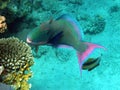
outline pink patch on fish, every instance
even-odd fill
[[[70,23],[73,27],[74,29],[77,33],[79,39],[82,40],[83,40],[84,36],[83,32],[80,25],[79,24],[79,23],[76,19],[69,15],[65,14],[58,18],[59,19],[63,19],[67,21],[69,22],[67,23]]]

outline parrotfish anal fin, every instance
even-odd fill
[[[47,43],[57,46],[59,43],[58,43],[60,39],[63,35],[63,31],[60,32],[56,35],[52,37],[51,36]]]
[[[78,50],[78,54],[77,52],[79,62],[78,62],[80,66],[80,71],[82,75],[82,67],[83,63],[86,59],[92,52],[93,50],[97,48],[101,48],[106,49],[104,47],[99,45],[86,42],[84,43],[88,46],[84,52],[80,53],[79,52]]]

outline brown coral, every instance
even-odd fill
[[[14,37],[9,37],[11,38],[4,38],[0,39],[0,66],[1,64],[4,68],[4,71],[1,73],[0,78],[0,82],[10,85],[13,85],[14,86],[16,90],[29,90],[29,84],[27,83],[28,79],[32,76],[32,74],[30,70],[30,66],[34,65],[33,64],[33,58],[31,49],[25,42],[21,41],[18,39]]]
[[[0,33],[4,33],[7,28],[7,25],[5,21],[6,21],[6,18],[4,16],[0,16]]]

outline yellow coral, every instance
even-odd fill
[[[10,85],[13,85],[15,89],[16,90],[29,90],[29,87],[30,89],[28,82],[27,84],[28,79],[32,76],[32,72],[30,70],[30,66],[34,65],[33,64],[33,58],[31,49],[25,42],[21,41],[18,39],[14,37],[9,37],[11,38],[4,38],[0,39],[0,65],[4,66],[4,71],[1,73],[0,78],[1,81],[0,82]]]
[[[4,33],[7,28],[7,25],[5,21],[6,21],[6,18],[4,16],[0,16],[0,33]]]

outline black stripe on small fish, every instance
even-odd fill
[[[97,64],[93,67],[88,69],[88,71],[90,71],[94,69],[95,67],[99,66],[99,63]]]
[[[99,58],[99,57],[95,59],[93,58],[91,58],[82,65],[86,66],[84,65],[90,65],[96,62]]]
[[[83,65],[82,68],[83,70],[87,70],[90,71],[99,65],[100,61],[101,58],[99,57],[95,59],[93,58],[88,59]]]

